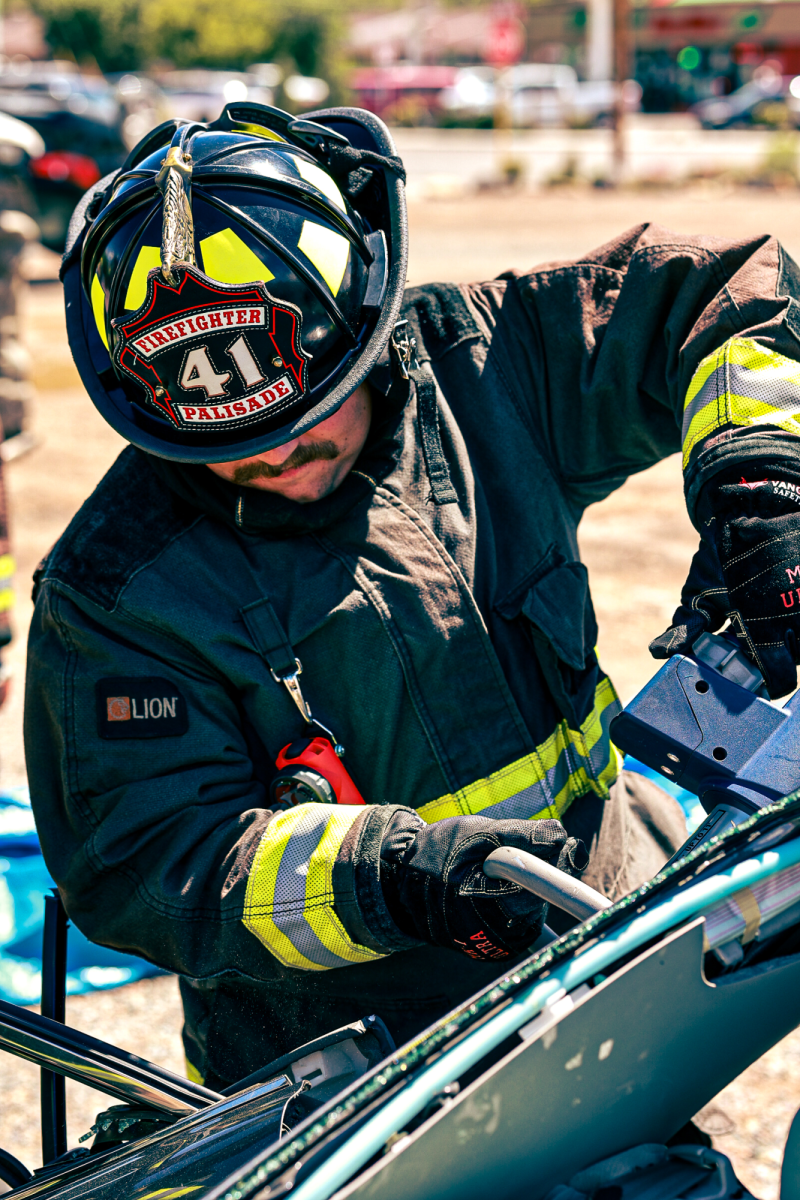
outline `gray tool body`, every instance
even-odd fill
[[[762,676],[727,637],[703,633],[693,644],[693,659],[675,654],[611,724],[611,739],[621,749],[698,796],[708,816],[671,861],[747,818],[760,808],[800,788],[800,702],[791,701],[787,708],[766,700]]]

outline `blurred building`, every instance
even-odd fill
[[[49,51],[44,36],[44,26],[41,19],[30,11],[21,10],[0,16],[0,52],[9,58],[23,56],[29,59],[42,59],[48,57]]]
[[[436,4],[423,4],[386,13],[355,15],[350,26],[349,49],[359,59],[383,66],[401,61],[412,64],[433,63],[442,65],[486,62],[510,63],[518,60],[525,48],[524,6],[511,0],[507,2],[501,2],[460,9],[454,8],[443,9]]]
[[[434,90],[439,71],[472,65],[505,66],[520,62],[562,64],[572,67],[581,80],[608,80],[612,70],[612,0],[564,0],[537,4],[497,3],[466,9],[441,8],[435,2],[376,14],[361,14],[352,18],[348,50],[360,65],[352,80],[359,101],[388,115],[421,112],[435,120],[437,112]],[[642,87],[642,108],[652,112],[682,110],[711,97],[725,95],[749,83],[760,70],[789,79],[800,74],[800,0],[770,0],[764,3],[690,2],[686,0],[631,0],[631,74]]]
[[[643,88],[643,107],[650,112],[684,108],[704,99],[727,94],[756,78],[770,73],[789,79],[800,74],[800,4],[795,0],[771,0],[766,4],[726,3],[687,4],[682,0],[664,5],[643,5],[634,9],[632,15],[637,77]]]

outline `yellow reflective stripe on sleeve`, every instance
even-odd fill
[[[551,736],[532,753],[452,794],[446,795],[425,805],[417,811],[429,823],[460,815],[479,815],[500,819],[526,819],[561,818],[575,798],[591,792],[604,799],[618,772],[617,754],[610,741],[608,730],[611,720],[622,708],[609,678],[602,678],[596,690],[593,709],[578,731],[569,729],[566,721],[562,721]]]
[[[384,955],[352,942],[333,908],[332,868],[345,836],[353,823],[363,812],[362,806],[333,806],[322,804],[305,804],[281,814],[270,822],[257,849],[248,880],[242,918],[244,924],[283,965],[306,970],[324,970],[379,958]]]
[[[204,1078],[186,1055],[184,1055],[185,1069],[185,1073],[188,1080],[197,1084],[202,1085],[204,1084]]]
[[[16,567],[16,561],[11,553],[0,555],[0,613],[4,613],[13,608],[15,601],[15,594],[12,583]]]
[[[734,338],[703,360],[695,373],[686,396],[683,420],[683,462],[685,468],[694,449],[716,430],[729,426],[754,426],[770,424],[800,437],[800,364],[750,339]]]

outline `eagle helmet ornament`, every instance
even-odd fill
[[[62,270],[70,345],[82,380],[100,413],[126,440],[157,456],[184,462],[223,462],[254,455],[290,440],[334,413],[366,378],[383,354],[398,318],[407,265],[407,231],[402,167],[387,129],[372,113],[350,108],[329,109],[301,119],[265,105],[233,103],[211,124],[171,120],[150,133],[131,153],[120,171],[99,182],[82,200],[73,216]]]

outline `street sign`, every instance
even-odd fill
[[[526,36],[524,27],[519,19],[512,15],[498,15],[489,28],[484,57],[486,61],[497,67],[507,67],[519,61],[525,48]]]

